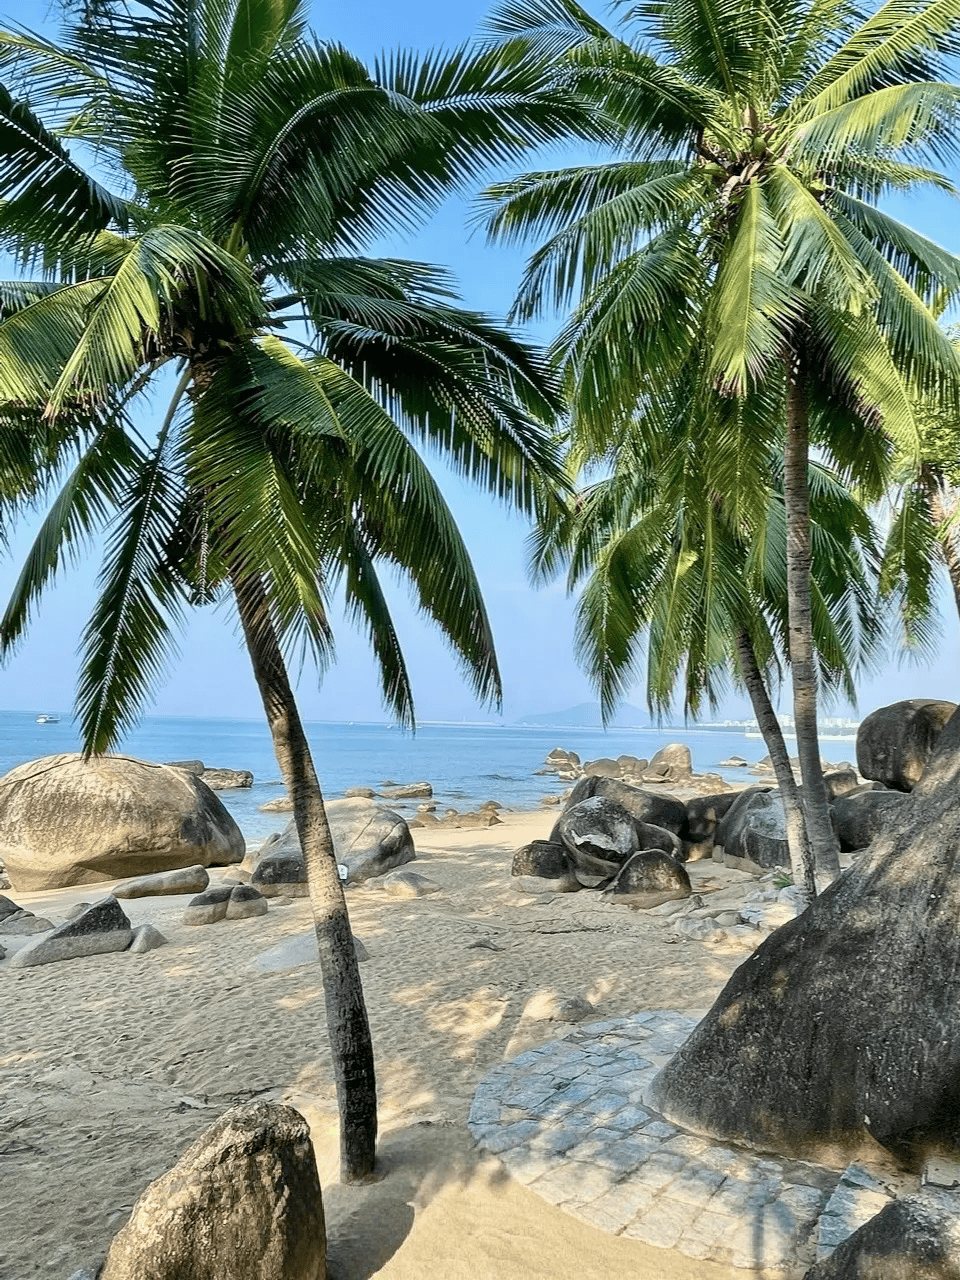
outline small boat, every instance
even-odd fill
[[[54,724],[59,723],[60,719],[58,716],[42,713],[36,717],[36,724]]]

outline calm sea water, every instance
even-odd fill
[[[585,760],[625,753],[648,758],[665,743],[683,741],[690,747],[696,772],[718,772],[731,779],[743,776],[743,770],[719,769],[719,762],[736,753],[753,764],[767,753],[763,742],[737,730],[688,728],[602,730],[598,729],[457,724],[422,724],[414,735],[384,724],[313,722],[306,726],[324,794],[332,798],[350,786],[429,781],[440,806],[467,810],[493,798],[508,808],[537,808],[541,796],[562,788],[554,776],[536,776],[548,752],[557,745],[577,752]],[[122,744],[122,752],[155,761],[199,759],[209,766],[251,770],[256,781],[251,789],[218,793],[250,840],[257,841],[286,824],[286,815],[259,813],[259,806],[283,792],[266,724],[256,720],[147,716]],[[0,712],[0,775],[24,761],[79,748],[77,735],[68,713],[50,712],[62,716],[58,724],[37,725],[33,713]],[[824,742],[824,754],[830,759],[852,759],[853,742]],[[411,813],[417,802],[392,806]]]

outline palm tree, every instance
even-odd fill
[[[603,466],[605,474],[541,524],[531,542],[534,577],[550,578],[566,566],[568,590],[582,589],[576,614],[579,656],[598,690],[606,718],[645,670],[648,707],[660,716],[670,711],[679,684],[686,715],[698,716],[705,702],[717,707],[731,671],[750,696],[783,798],[794,883],[811,898],[816,894],[813,864],[800,795],[768,688],[779,673],[788,642],[787,596],[784,575],[786,528],[781,466],[774,450],[751,482],[751,506],[731,510],[713,471],[724,474],[723,455],[706,447],[725,436],[731,465],[740,449],[739,437],[759,426],[735,402],[698,396],[695,372],[676,401],[659,395],[605,456],[593,456],[587,441],[572,449],[573,466]],[[854,698],[854,670],[870,661],[883,635],[876,592],[880,555],[871,518],[833,470],[819,462],[810,466],[814,633],[821,679]],[[728,418],[728,430],[721,434],[710,421],[711,408]],[[777,406],[768,405],[762,419],[769,421]]]
[[[286,669],[285,653],[300,644],[322,665],[332,653],[326,602],[339,581],[374,648],[388,705],[408,724],[414,716],[409,680],[377,571],[385,563],[405,573],[423,610],[441,627],[481,698],[498,700],[500,685],[491,632],[469,558],[444,500],[414,444],[442,450],[458,470],[528,512],[559,474],[545,426],[557,410],[557,395],[539,357],[487,319],[458,307],[444,273],[421,263],[363,256],[373,238],[414,225],[445,195],[484,168],[563,131],[579,110],[513,47],[394,59],[370,72],[340,47],[320,44],[307,32],[298,0],[150,0],[131,8],[120,0],[100,0],[66,19],[60,44],[20,33],[0,34],[10,95],[0,103],[0,142],[14,158],[0,163],[0,243],[38,277],[5,286],[0,297],[0,404],[6,517],[48,492],[55,495],[0,626],[2,652],[18,643],[41,592],[96,531],[107,531],[98,600],[84,634],[77,711],[86,753],[110,750],[145,706],[188,606],[232,592],[289,795],[309,877],[341,1117],[341,1173],[346,1181],[368,1175],[375,1160],[376,1098],[372,1048],[344,899],[319,786]],[[67,142],[94,149],[101,187],[69,157]],[[148,394],[159,387],[170,397],[160,424],[143,425]]]
[[[940,168],[956,160],[959,90],[949,71],[959,26],[955,0],[889,0],[867,17],[843,0],[745,0],[661,0],[625,7],[624,35],[613,34],[573,0],[503,0],[490,26],[497,39],[525,40],[531,59],[550,59],[558,84],[593,100],[620,144],[613,160],[527,174],[488,191],[489,229],[499,239],[546,238],[528,263],[514,311],[520,319],[575,304],[552,348],[567,380],[575,415],[598,437],[615,442],[636,406],[676,380],[694,350],[704,351],[703,375],[708,387],[734,399],[773,394],[784,408],[776,427],[781,442],[788,532],[789,653],[808,828],[820,867],[835,872],[838,856],[819,765],[816,665],[811,630],[809,496],[806,483],[809,446],[827,444],[844,467],[860,466],[860,441],[881,434],[913,454],[921,431],[915,408],[918,392],[945,410],[957,403],[960,359],[934,319],[932,307],[960,292],[960,260],[884,212],[877,203],[890,191],[954,190]],[[870,443],[871,473],[857,477],[869,497],[882,492]]]

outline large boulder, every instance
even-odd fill
[[[842,796],[836,800],[833,807],[834,823],[842,850],[855,851],[868,847],[897,813],[907,800],[905,792],[889,790],[858,790]]]
[[[0,778],[0,853],[13,886],[22,892],[96,883],[196,865],[228,865],[242,860],[245,848],[241,830],[218,798],[199,778],[187,771],[126,756],[104,756],[85,759],[78,753],[47,757],[19,766]]]
[[[723,849],[723,860],[726,865],[747,871],[761,872],[790,866],[784,807],[778,791],[751,790],[751,794],[738,804],[732,806],[718,825],[715,837]]]
[[[627,861],[605,893],[639,908],[652,908],[666,901],[688,897],[691,893],[691,884],[686,869],[672,857],[659,850],[641,850]]]
[[[136,1203],[129,1220],[112,1241],[99,1280],[251,1280],[325,1280],[326,1239],[321,1189],[307,1121],[293,1108],[269,1102],[236,1105],[205,1131],[173,1168],[149,1185]]]
[[[729,810],[737,797],[737,792],[731,792],[694,797],[686,801],[686,837],[684,841],[684,854],[686,860],[697,860],[711,856],[718,824]]]
[[[960,1280],[960,1199],[957,1195],[927,1187],[921,1193],[894,1200],[840,1244],[828,1258],[819,1262],[806,1272],[803,1280]]]
[[[16,953],[10,963],[11,967],[23,968],[93,955],[126,950],[134,939],[131,923],[114,896],[110,895],[98,902],[86,907],[74,917],[28,944]]]
[[[358,883],[383,874],[414,859],[416,855],[413,840],[406,820],[394,811],[376,802],[363,798],[342,798],[327,801],[325,807],[338,862],[347,869],[346,883]],[[264,843],[259,851],[245,861],[244,866],[253,873],[252,883],[263,892],[264,885],[297,883],[292,880],[293,868],[299,863],[298,882],[307,879],[295,823],[292,819],[279,838]],[[280,879],[272,875],[271,864],[282,865],[284,875]]]
[[[688,780],[692,775],[692,759],[690,750],[685,744],[671,743],[658,750],[651,758],[644,774],[645,779],[653,781],[680,782]]]
[[[639,848],[635,819],[621,805],[603,796],[592,796],[566,809],[558,821],[549,840],[563,845],[576,872],[587,876],[604,878],[614,875],[620,868]]]
[[[646,790],[616,779],[594,776],[581,778],[572,788],[566,807],[568,809],[588,798],[595,796],[602,797],[616,802],[629,812],[636,820],[658,826],[681,836],[686,832],[687,810],[683,802],[671,796]]]
[[[887,787],[910,792],[917,784],[944,727],[956,709],[956,704],[942,700],[913,699],[899,702],[877,709],[865,718],[858,729],[856,745],[857,767],[863,777],[881,782]]]
[[[254,779],[252,772],[245,770],[239,770],[223,768],[212,768],[208,767],[203,770],[201,777],[205,784],[213,790],[224,790],[243,789],[252,787]]]
[[[929,1158],[960,1153],[960,1004],[956,993],[960,966],[960,712],[950,720],[918,786],[871,846],[798,917],[777,929],[733,975],[710,1011],[655,1081],[651,1103],[683,1127],[804,1157],[845,1160],[876,1141],[912,1168]]]

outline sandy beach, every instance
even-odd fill
[[[440,886],[440,891],[412,901],[390,897],[374,883],[347,891],[353,930],[370,955],[361,968],[377,1058],[381,1133],[378,1181],[358,1188],[337,1185],[337,1120],[316,963],[277,968],[275,949],[310,931],[309,902],[270,906],[267,916],[192,929],[180,923],[187,897],[137,899],[122,904],[135,924],[151,920],[170,944],[146,955],[102,955],[19,971],[0,968],[7,1012],[0,1052],[0,1280],[42,1275],[65,1280],[78,1268],[95,1269],[137,1197],[229,1104],[253,1097],[289,1101],[311,1124],[323,1189],[332,1279],[530,1280],[547,1276],[597,1280],[618,1274],[665,1280],[719,1280],[744,1274],[596,1231],[508,1178],[498,1160],[478,1150],[465,1123],[476,1085],[486,1072],[519,1049],[572,1029],[568,1023],[520,1021],[523,1008],[537,991],[590,1000],[599,1019],[655,1008],[703,1009],[747,953],[740,945],[671,940],[667,919],[601,902],[589,892],[540,897],[518,893],[510,883],[510,859],[520,844],[548,835],[555,813],[502,813],[503,823],[483,830],[416,830],[417,871]],[[9,896],[57,924],[72,905],[110,892],[106,886]],[[696,891],[710,892],[740,875],[708,862],[687,864]]]

